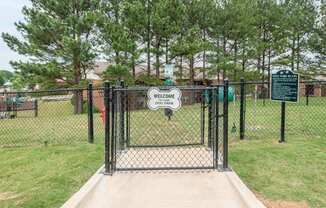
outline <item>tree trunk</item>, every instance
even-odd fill
[[[160,40],[161,39],[157,38],[156,43],[156,51],[155,49],[156,54],[155,52],[156,61],[155,65],[156,77],[159,78],[160,74],[160,57],[159,53],[160,47]]]
[[[217,74],[218,84],[220,84],[220,69],[218,65],[219,65],[219,52],[218,50],[220,46],[219,38],[217,38],[216,49],[217,47],[216,56],[216,60]]]
[[[260,53],[257,59],[257,68],[260,73],[261,71],[261,58]]]
[[[131,62],[132,60],[131,66],[132,64],[132,74],[133,78],[136,78],[135,65],[135,58],[133,54],[131,60],[132,58]]]
[[[246,56],[245,58],[245,44],[243,45],[242,54],[242,72],[245,72]]]
[[[234,45],[235,43],[234,50],[234,68],[233,81],[236,81],[237,77],[236,78],[237,74],[237,70],[236,72],[237,68],[236,70],[237,66],[237,57],[238,49],[237,40],[235,40]]]
[[[266,40],[266,35],[265,24],[263,28],[264,29],[263,32],[263,43],[264,43],[263,47],[262,62],[262,82],[266,81],[265,80],[265,62],[266,50],[265,46]],[[265,92],[265,86],[263,83],[263,89]]]
[[[204,50],[203,55],[203,70],[202,68],[203,72],[202,70],[203,76],[203,82],[205,82],[206,78],[206,50]]]
[[[74,81],[75,87],[78,87],[81,81],[81,57],[80,50],[78,47],[81,47],[80,42],[81,44],[81,34],[77,32],[76,27],[76,25],[73,25],[73,38],[77,47],[73,52],[73,61],[74,77]],[[83,91],[81,90],[76,90],[72,93],[74,94],[74,98],[73,102],[74,106],[74,114],[81,114],[83,111]],[[74,14],[78,17],[79,17],[79,6],[76,1],[74,10]]]
[[[296,54],[297,52],[297,59],[296,68],[297,72],[299,72],[300,60],[300,37],[298,33],[297,40],[297,49]]]
[[[170,51],[168,51],[169,45],[169,41],[170,40],[166,39],[165,46],[165,57],[166,61],[165,59],[166,64],[169,64],[169,56],[168,52]]]
[[[206,76],[206,48],[204,48],[203,55],[203,70],[202,68],[203,72],[202,70],[203,76],[203,82],[205,82]],[[204,42],[206,42],[206,32],[207,31],[203,30],[203,34]]]
[[[294,64],[295,60],[295,37],[293,37],[292,41],[292,45],[291,49],[292,53],[291,58],[291,69],[293,72],[295,68]]]
[[[190,59],[190,85],[194,85],[194,56],[192,55]],[[195,101],[195,91],[192,91],[191,93],[191,97],[190,102],[192,105]]]
[[[223,61],[224,63],[222,76],[223,80],[224,83],[224,81],[226,77],[225,78],[226,71],[225,67],[226,61],[225,63],[226,53],[226,46],[227,42],[226,44],[226,39],[227,38],[223,37],[223,54],[224,52],[223,57],[224,57]]]
[[[149,0],[147,0],[147,75],[149,76],[151,72],[150,53],[150,42],[151,44],[150,35],[150,7]]]
[[[271,72],[271,49],[269,46],[268,55],[268,84],[269,82],[268,86],[268,90],[267,94],[268,92],[268,97],[270,97],[270,86]]]
[[[190,85],[194,85],[194,56],[192,55],[189,61],[190,61],[190,65],[188,66],[190,66],[189,71],[190,69]]]
[[[76,90],[73,92],[74,96],[74,102],[73,100],[74,106],[74,114],[79,114],[83,113],[83,91],[81,90]],[[75,69],[75,85],[78,86],[81,80],[81,73],[80,62],[78,62],[80,61],[76,62],[74,67]]]
[[[180,59],[180,66],[179,70],[180,76],[180,81],[182,81],[183,77],[183,67],[182,69],[183,65],[183,58],[181,54]]]
[[[265,52],[265,48],[263,51],[262,58],[262,67],[261,65],[262,71],[262,82],[266,81],[265,80],[265,54],[266,56]]]

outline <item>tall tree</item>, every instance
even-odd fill
[[[94,58],[96,57],[94,36],[95,32],[95,24],[101,0],[31,0],[31,7],[24,7],[22,11],[26,21],[16,23],[16,29],[23,35],[23,40],[6,33],[2,34],[3,39],[11,49],[30,58],[27,62],[20,61],[11,63],[14,68],[25,78],[29,78],[30,82],[38,83],[45,86],[52,82],[54,86],[57,80],[61,80],[67,86],[79,87],[86,78],[87,70],[92,67]],[[82,94],[76,91],[74,104],[75,108],[75,113],[82,113]]]
[[[323,1],[320,6],[319,10],[320,12],[314,27],[314,32],[311,36],[309,42],[310,47],[312,51],[312,52],[316,54],[315,58],[316,60],[314,61],[317,69],[318,69],[319,73],[325,74],[326,66],[326,1]]]
[[[304,62],[304,58],[301,53],[307,46],[307,41],[311,34],[316,18],[317,14],[315,10],[314,1],[312,0],[286,0],[284,5],[285,11],[285,18],[286,24],[284,28],[287,34],[290,52],[291,52],[290,59],[291,69],[298,71],[300,70],[300,63]]]

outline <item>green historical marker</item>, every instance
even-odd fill
[[[276,73],[272,74],[271,81],[271,100],[278,101],[282,102],[281,103],[281,121],[280,134],[280,138],[279,142],[281,143],[285,142],[285,124],[286,102],[298,102],[299,98],[299,75],[292,72],[293,71],[287,70],[281,70]]]
[[[293,71],[285,70],[281,70],[276,73],[272,74],[271,81],[271,100],[283,102],[298,102],[299,98],[299,75],[292,72]]]

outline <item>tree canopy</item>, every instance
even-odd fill
[[[13,73],[10,71],[4,70],[0,70],[0,76],[2,76],[2,77],[5,81],[9,81],[13,76]]]
[[[0,75],[0,86],[3,86],[5,82],[5,80],[1,74]]]
[[[16,23],[16,28],[22,34],[23,40],[6,33],[2,34],[4,40],[12,50],[27,56],[29,60],[25,62],[21,61],[11,62],[17,73],[26,82],[30,84],[40,84],[45,87],[54,87],[59,80],[67,86],[81,86],[85,83],[88,71],[94,67],[94,62],[98,59],[106,59],[112,66],[107,69],[103,76],[112,80],[115,76],[123,77],[131,75],[135,81],[137,76],[145,80],[152,80],[152,75],[161,80],[161,68],[168,63],[175,64],[179,78],[193,85],[197,73],[201,72],[204,78],[214,75],[232,80],[237,80],[242,76],[268,80],[273,69],[287,68],[305,75],[313,73],[325,73],[325,1],[303,0],[160,0],[114,0],[110,1],[92,0],[31,0],[31,6],[22,10],[25,20]],[[141,74],[137,68],[143,69]]]

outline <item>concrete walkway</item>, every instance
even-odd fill
[[[201,171],[158,171],[153,172],[127,172],[129,173],[120,172],[116,173],[112,176],[104,176],[97,172],[97,179],[92,178],[94,186],[92,190],[84,191],[86,194],[72,197],[63,207],[98,208],[191,208],[246,208],[250,207],[257,208],[262,208],[264,207],[256,198],[242,183],[235,174],[236,180],[230,179],[230,175],[234,178],[233,172]]]

